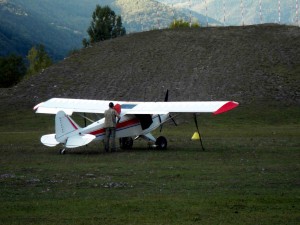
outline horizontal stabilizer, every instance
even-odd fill
[[[47,134],[49,135],[45,135],[41,137],[41,143],[45,145],[45,146],[52,147],[56,146],[56,145],[60,143],[55,139],[55,134]]]
[[[86,134],[84,135],[78,135],[72,136],[67,139],[66,146],[68,148],[74,148],[86,145],[96,138],[96,136],[90,134]]]

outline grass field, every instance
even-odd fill
[[[39,139],[41,135],[53,132],[54,116],[36,115],[31,111],[21,110],[10,112],[0,111],[0,131],[1,135],[0,146],[0,224],[180,224],[299,224],[300,220],[300,124],[299,107],[284,108],[272,107],[266,108],[242,106],[231,112],[215,117],[205,115],[199,117],[200,129],[203,134],[203,140],[206,151],[202,151],[199,143],[190,140],[195,128],[191,117],[178,118],[180,125],[176,128],[169,123],[164,126],[162,133],[169,141],[169,147],[167,151],[148,150],[145,142],[137,140],[132,151],[122,151],[112,154],[103,154],[103,145],[98,142],[64,155],[58,155],[59,148],[47,148],[40,144]],[[154,136],[160,135],[158,130]]]

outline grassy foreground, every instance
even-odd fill
[[[112,154],[103,154],[102,143],[96,143],[62,156],[57,154],[60,148],[48,148],[41,145],[39,139],[41,135],[53,132],[54,121],[52,116],[36,115],[29,111],[0,112],[0,118],[0,203],[0,224],[273,224],[299,224],[300,218],[300,163],[300,124],[298,108],[279,108],[273,107],[267,110],[240,107],[233,111],[217,117],[199,116],[200,128],[203,134],[203,140],[206,151],[202,152],[199,143],[189,140],[195,130],[191,117],[179,118],[180,125],[176,129],[171,125],[165,124],[162,134],[169,139],[169,149],[165,151],[148,150],[144,141],[137,141],[132,151],[123,151]],[[155,136],[161,135],[156,131]]]

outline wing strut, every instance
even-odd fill
[[[197,120],[197,116],[195,112],[194,114],[194,119],[197,130],[198,133],[200,138],[199,138],[201,146],[203,151],[205,151],[205,149],[203,145],[202,140],[199,129]]]
[[[168,88],[165,96],[164,102],[168,102],[169,95],[169,91]],[[176,121],[175,121],[173,116],[169,113],[169,117],[173,122],[176,127],[177,125]],[[162,130],[162,127],[161,128]]]
[[[87,120],[92,123],[96,122],[86,116],[86,113],[82,113],[84,114],[79,114],[84,120],[84,127],[88,126],[87,125]]]

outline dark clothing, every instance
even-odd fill
[[[111,152],[116,151],[115,142],[115,138],[116,128],[114,127],[108,127],[106,128],[105,129],[105,152],[108,152],[110,147],[110,141],[111,143]]]
[[[108,108],[104,113],[105,120],[104,124],[105,132],[105,138],[104,142],[105,146],[105,152],[108,152],[110,147],[110,141],[111,143],[111,150],[112,152],[116,150],[115,142],[116,128],[116,117],[120,118],[119,114],[117,113],[115,109],[111,108]]]

